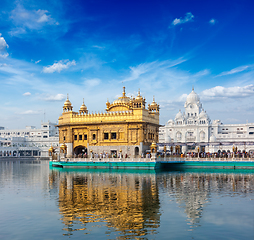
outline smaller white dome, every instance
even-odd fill
[[[202,111],[199,115],[199,118],[207,118],[208,116],[206,113],[206,111],[205,113],[203,109]]]
[[[182,114],[180,109],[178,113],[177,113],[175,118],[178,119],[182,118],[181,119],[183,118],[183,114]]]
[[[216,142],[216,138],[213,134],[210,138],[210,142]]]
[[[174,123],[174,122],[171,118],[169,121],[168,119],[167,125],[173,125]]]
[[[222,124],[220,120],[213,120],[213,124],[220,125]]]

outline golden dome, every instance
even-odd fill
[[[84,104],[84,100],[83,98],[83,103],[80,108],[80,111],[86,111],[87,109],[86,105]]]
[[[113,104],[124,103],[125,104],[129,103],[130,99],[130,98],[126,96],[125,89],[125,87],[123,87],[123,92],[122,93],[123,95],[113,102]]]
[[[153,101],[150,106],[157,106],[157,102],[156,104],[155,99],[153,96]]]
[[[128,97],[124,97],[123,99],[123,97],[119,97],[118,99],[113,102],[114,104],[121,103],[129,103],[130,99]]]
[[[140,89],[138,92],[138,97],[137,95],[136,100],[138,100],[142,99],[142,96],[140,94]]]
[[[64,106],[66,106],[67,107],[72,105],[70,101],[69,102],[69,97],[67,93],[67,99],[64,104]]]

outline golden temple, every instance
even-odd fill
[[[149,148],[153,141],[158,141],[159,123],[159,105],[154,101],[146,107],[146,99],[141,96],[139,91],[137,97],[127,97],[125,91],[125,87],[123,87],[122,96],[111,103],[107,100],[106,105],[106,112],[102,113],[89,113],[84,101],[80,108],[79,112],[74,112],[73,107],[68,96],[64,104],[62,114],[59,118],[58,124],[59,132],[59,141],[64,152],[66,152],[66,157],[70,157],[82,155],[86,155],[90,153],[103,154],[119,156],[119,154],[130,157],[137,157],[143,155]]]

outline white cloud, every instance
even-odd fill
[[[2,51],[6,49],[6,48],[10,48],[9,47],[4,38],[3,39],[1,32],[0,34],[0,51]]]
[[[65,95],[63,94],[58,94],[54,95],[48,95],[47,98],[46,96],[44,100],[49,101],[61,101],[65,99]]]
[[[214,19],[212,19],[208,22],[212,25],[215,25],[218,21]]]
[[[40,60],[34,62],[36,63],[36,64],[42,61]]]
[[[221,74],[217,75],[217,77],[222,76],[234,74],[245,71],[245,70],[252,69],[254,66],[254,65],[244,65],[246,66],[241,66],[233,69],[229,71],[222,72]]]
[[[221,86],[217,86],[213,88],[209,89],[207,89],[201,92],[200,97],[205,100],[208,100],[218,98],[243,98],[251,96],[254,96],[254,85],[250,84],[252,85],[249,85],[241,87],[238,86],[226,88]]]
[[[125,82],[136,80],[143,76],[147,76],[147,78],[150,78],[158,74],[162,74],[169,71],[168,69],[176,66],[188,60],[181,58],[178,59],[173,61],[168,60],[166,61],[160,61],[162,62],[156,61],[148,63],[143,63],[138,65],[134,67],[130,67],[130,76],[122,80]],[[146,75],[150,74],[149,75],[149,76]]]
[[[127,78],[123,80],[123,82],[132,81],[138,79],[141,75],[146,73],[151,69],[152,65],[154,65],[155,62],[150,62],[152,63],[147,63],[141,64],[135,67],[130,67],[130,76]]]
[[[27,92],[22,95],[24,96],[30,96],[32,94],[29,92]]]
[[[7,56],[9,55],[6,51],[6,49],[10,47],[9,46],[6,42],[4,38],[3,39],[1,32],[0,34],[0,57],[3,58],[9,57]]]
[[[210,70],[206,69],[199,71],[198,73],[194,74],[194,77],[197,77],[195,78],[205,76],[210,74]]]
[[[51,20],[51,19],[50,15],[47,15],[48,11],[46,10],[40,10],[40,9],[36,11],[37,16],[39,17],[37,21],[38,23],[47,22]]]
[[[31,110],[28,110],[21,112],[18,114],[25,115],[34,115],[41,114],[37,111]]]
[[[35,10],[28,10],[24,8],[21,4],[18,4],[14,10],[12,10],[10,17],[12,20],[15,26],[10,32],[11,35],[18,35],[23,34],[27,32],[27,30],[38,30],[45,26],[46,25],[58,25],[59,23],[54,20],[51,16],[47,10],[41,10],[43,9]]]
[[[9,54],[7,53],[3,53],[5,54],[0,54],[1,59],[2,58],[5,58],[9,56]]]
[[[71,66],[76,65],[76,64],[75,60],[71,61],[67,60],[59,60],[61,61],[57,62],[52,65],[47,67],[43,67],[43,72],[46,73],[60,72],[65,69],[67,69]]]
[[[95,79],[86,79],[84,82],[84,84],[88,86],[89,87],[93,87],[98,86],[101,82],[101,80],[97,78],[93,78]]]
[[[185,102],[187,98],[188,94],[183,94],[175,101],[178,102]]]
[[[185,23],[193,20],[194,16],[191,12],[188,12],[184,18],[178,18],[174,19],[172,23],[171,24],[175,26],[176,25],[183,24]]]
[[[105,49],[105,47],[103,46],[94,45],[91,47],[95,48],[100,49]]]

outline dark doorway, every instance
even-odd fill
[[[137,157],[139,154],[139,147],[135,147],[135,156]]]
[[[87,148],[84,146],[78,146],[74,148],[74,154],[78,157],[83,157],[87,156]]]

